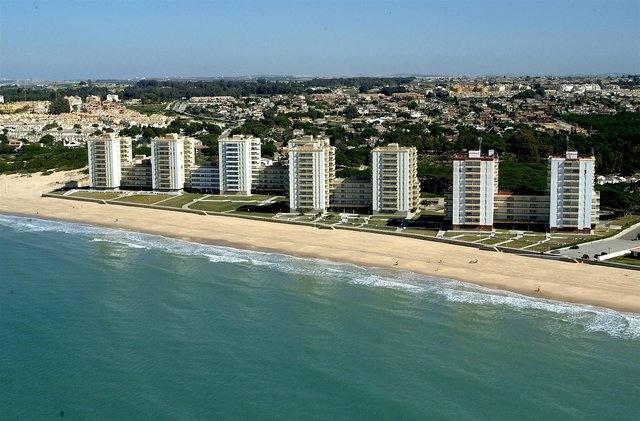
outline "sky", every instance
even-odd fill
[[[619,73],[640,73],[640,0],[516,0],[330,1],[238,0],[234,1],[152,0],[55,1],[51,0],[0,0],[0,79],[39,79],[54,80],[153,77],[204,77],[266,75],[331,76],[409,74],[444,75],[576,75]]]

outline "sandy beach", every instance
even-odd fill
[[[41,197],[41,193],[51,191],[65,181],[84,177],[78,171],[48,175],[16,176],[0,176],[0,213],[17,214],[72,221],[161,235],[199,242],[231,246],[238,248],[276,252],[303,257],[321,258],[341,262],[411,271],[422,274],[453,279],[532,296],[592,305],[630,312],[640,312],[640,272],[606,267],[544,260],[441,243],[372,233],[354,232],[342,230],[323,230],[310,227],[275,223],[220,216],[206,216],[177,212],[83,202]],[[478,263],[468,263],[476,258]]]

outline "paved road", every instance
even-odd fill
[[[639,226],[617,238],[612,238],[590,243],[583,244],[579,245],[579,248],[574,250],[568,249],[561,252],[562,255],[576,258],[588,254],[591,259],[595,253],[599,254],[605,252],[608,254],[624,250],[628,250],[633,248],[640,247],[640,240],[634,240],[640,233],[640,226]]]

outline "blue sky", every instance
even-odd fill
[[[185,76],[228,76],[266,74],[318,75],[375,75],[404,73],[470,75],[503,74],[573,74],[640,73],[640,0],[568,0],[382,1],[241,1],[106,0],[100,1],[0,0],[0,78],[68,79]]]

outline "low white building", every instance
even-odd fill
[[[197,191],[211,193],[219,190],[219,170],[218,166],[205,165],[201,166],[195,166],[190,169],[189,186],[190,188]]]

